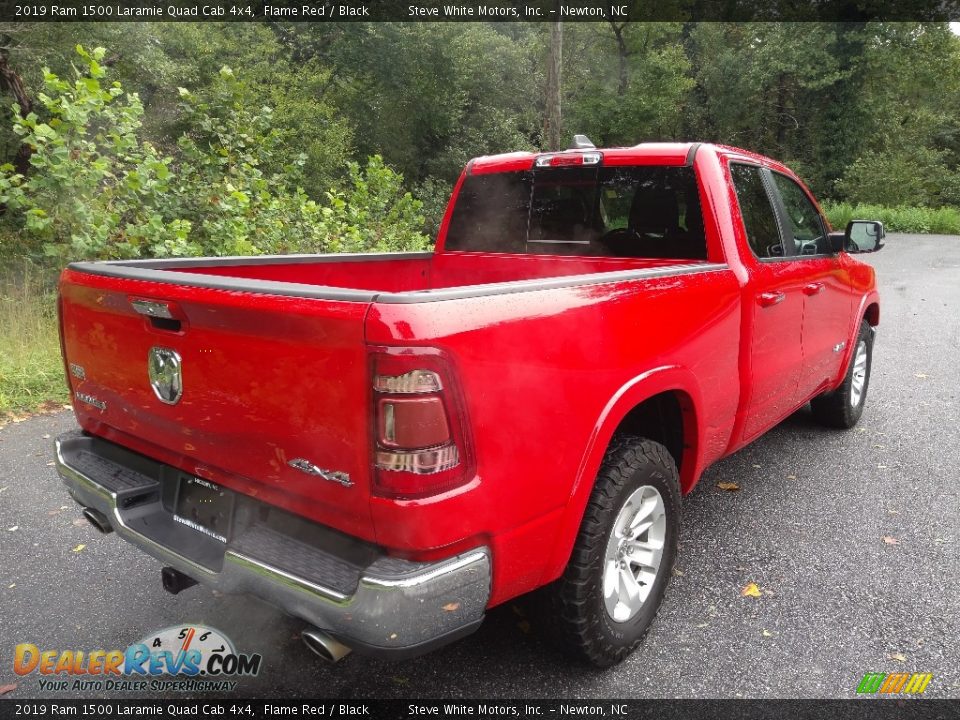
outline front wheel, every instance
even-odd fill
[[[865,404],[871,371],[874,330],[866,321],[862,321],[847,372],[841,385],[834,391],[818,396],[811,401],[811,406],[815,420],[826,426],[847,429],[853,427],[861,417]]]
[[[569,564],[563,575],[551,589],[557,630],[564,646],[597,667],[606,667],[621,661],[640,644],[660,606],[676,557],[680,520],[680,495],[676,465],[665,447],[658,443],[638,437],[627,436],[615,439],[607,453],[585,513]]]

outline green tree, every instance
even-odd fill
[[[271,107],[247,105],[245,88],[230,68],[223,67],[202,98],[181,87],[181,112],[188,131],[180,136],[175,153],[163,156],[150,144],[139,140],[143,108],[136,94],[125,94],[119,82],[107,82],[103,48],[89,52],[78,46],[82,67],[71,84],[50,71],[45,72],[40,113],[15,114],[14,130],[32,149],[31,170],[25,177],[8,164],[0,171],[0,200],[23,219],[18,248],[0,248],[5,255],[46,253],[61,263],[70,259],[163,256],[420,249],[427,246],[421,205],[402,189],[403,178],[374,157],[362,171],[357,163],[348,164],[349,190],[326,192],[327,207],[307,196],[301,184],[306,153],[290,154],[290,131],[276,127]]]
[[[8,164],[0,168],[0,200],[11,209],[23,211],[26,244],[22,247],[1,249],[6,254],[43,255],[59,257],[133,257],[141,254],[144,243],[152,246],[183,235],[185,228],[177,221],[167,221],[153,209],[171,185],[170,158],[160,156],[152,146],[140,142],[137,134],[144,110],[137,94],[125,94],[118,82],[106,83],[106,72],[101,63],[106,53],[101,47],[89,53],[78,45],[76,51],[84,66],[71,83],[45,69],[43,91],[38,94],[39,111],[22,116],[19,107],[14,107],[13,132],[32,149],[31,172],[25,177]]]
[[[564,123],[570,134],[585,133],[598,145],[632,145],[642,141],[680,139],[683,125],[685,100],[694,82],[689,76],[690,66],[683,48],[680,25],[675,23],[570,23],[565,39]]]

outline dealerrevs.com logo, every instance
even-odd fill
[[[910,695],[922,694],[934,676],[930,673],[866,673],[860,683],[856,692],[860,694],[897,694],[902,693]]]
[[[125,692],[162,691],[233,691],[239,682],[232,678],[258,675],[262,660],[261,654],[238,654],[233,644],[221,631],[200,625],[173,626],[149,635],[123,650],[70,650],[42,649],[31,643],[17,644],[14,654],[14,672],[21,677],[37,673],[39,689],[50,691],[86,691],[99,690]]]

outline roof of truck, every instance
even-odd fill
[[[602,165],[672,165],[679,166],[692,164],[693,157],[699,147],[706,146],[721,154],[738,156],[751,159],[765,164],[780,165],[769,158],[746,150],[728,146],[694,142],[650,142],[628,147],[598,148],[576,148],[554,152],[535,153],[531,152],[515,152],[479,157],[472,160],[467,167],[467,173],[478,174],[527,170],[532,168],[537,158],[547,156],[572,156],[585,153],[602,153]]]

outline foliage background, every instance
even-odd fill
[[[0,164],[0,298],[0,409],[33,406],[54,394],[49,379],[60,374],[50,296],[53,272],[69,260],[82,258],[418,249],[429,247],[455,180],[468,158],[488,153],[544,148],[545,84],[551,32],[548,23],[131,23],[0,23]],[[854,216],[881,217],[891,230],[960,233],[960,42],[945,23],[566,23],[561,89],[564,137],[585,132],[598,145],[627,145],[650,140],[701,140],[737,145],[782,159],[808,181],[836,227]],[[20,98],[9,80],[22,79]]]

